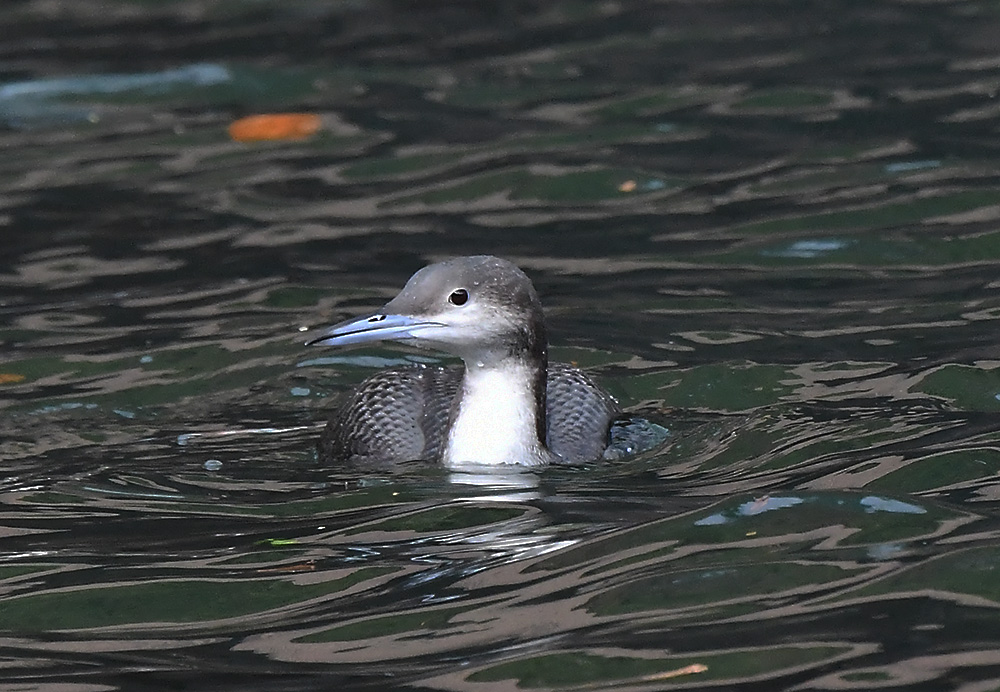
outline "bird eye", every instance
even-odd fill
[[[449,295],[448,300],[451,304],[458,306],[464,305],[469,300],[469,292],[465,289],[456,289]]]

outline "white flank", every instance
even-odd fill
[[[516,364],[493,369],[467,367],[463,384],[463,391],[459,412],[450,430],[443,461],[448,466],[460,466],[464,464],[506,464],[539,465],[548,457],[538,443],[535,428],[535,402],[531,394],[531,372],[529,368]]]

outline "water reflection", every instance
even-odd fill
[[[86,75],[8,83],[0,86],[0,118],[9,126],[22,128],[47,127],[96,121],[101,117],[97,110],[68,106],[67,101],[89,97],[99,100],[113,94],[130,93],[161,96],[185,87],[205,87],[229,82],[232,76],[225,67],[215,64],[198,64],[185,67],[144,74],[120,74]]]
[[[461,486],[469,486],[480,487],[486,490],[508,492],[512,493],[509,497],[524,501],[537,499],[538,495],[530,491],[539,488],[539,476],[527,469],[514,468],[510,469],[492,467],[473,464],[468,464],[461,467],[451,469],[448,475],[449,482]]]

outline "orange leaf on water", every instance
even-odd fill
[[[285,113],[283,114],[263,114],[245,117],[235,121],[228,127],[229,135],[233,140],[242,142],[276,140],[295,140],[308,138],[316,133],[321,127],[321,120],[319,116],[314,114],[303,114]]]
[[[0,373],[0,384],[21,382],[25,379],[25,375],[10,373]]]

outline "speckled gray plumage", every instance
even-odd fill
[[[546,397],[547,447],[567,463],[582,463],[595,460],[601,457],[608,444],[610,427],[613,420],[622,413],[616,401],[599,387],[580,369],[561,363],[550,363],[548,367]]]
[[[461,385],[463,370],[459,367],[446,368],[414,366],[380,371],[362,382],[348,397],[333,415],[319,442],[320,457],[327,461],[378,462],[439,459],[442,453],[454,401]],[[582,463],[599,459],[608,443],[610,424],[621,412],[616,402],[579,369],[563,363],[550,363],[547,372],[546,399],[546,446],[566,463]]]

